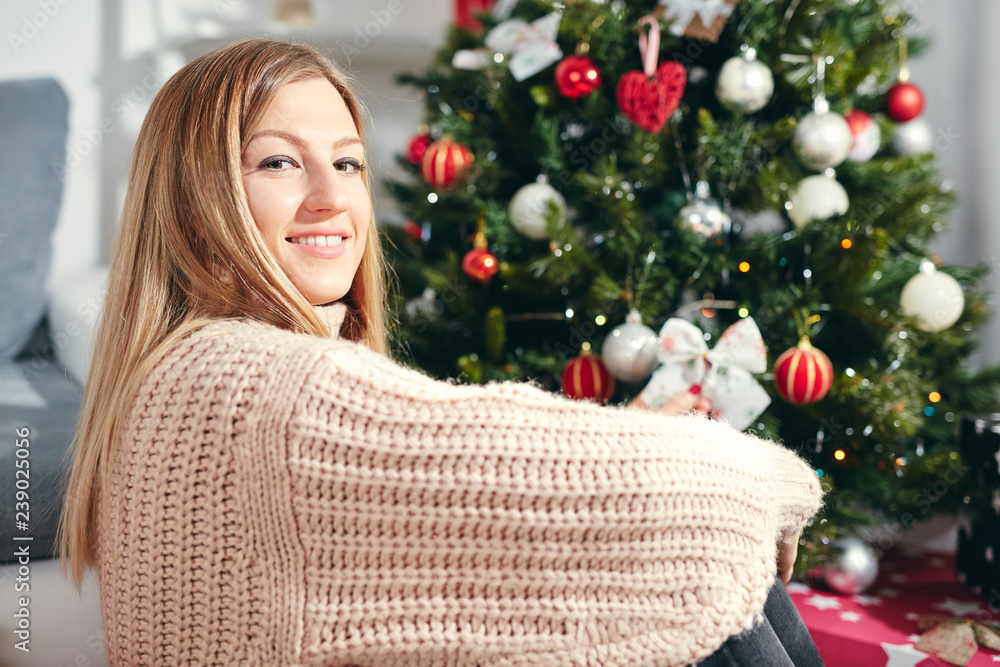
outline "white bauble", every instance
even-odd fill
[[[838,166],[847,158],[851,148],[852,136],[847,121],[839,114],[831,112],[817,113],[811,112],[798,122],[793,141],[793,150],[801,162],[807,167],[820,171]]]
[[[658,362],[657,354],[659,343],[656,333],[650,328],[642,324],[641,317],[638,311],[633,310],[627,315],[625,323],[617,327],[605,338],[602,348],[601,357],[611,373],[617,378],[626,382],[637,382],[650,377]]]
[[[852,135],[852,144],[847,159],[853,162],[865,162],[871,159],[878,151],[881,146],[881,131],[877,121],[868,114],[862,111],[854,109],[844,116]]]
[[[953,277],[943,272],[935,270],[931,264],[925,263],[920,272],[909,280],[903,288],[900,299],[901,308],[904,315],[915,317],[921,330],[932,332],[939,332],[952,326],[959,318],[964,310],[965,302],[961,286]]]
[[[821,174],[806,177],[800,181],[790,195],[787,207],[789,217],[799,229],[814,220],[822,220],[846,213],[849,206],[849,199],[846,191],[843,187],[834,177]]]
[[[722,105],[730,110],[739,109],[746,113],[753,113],[763,108],[769,102],[774,90],[774,79],[771,71],[767,66],[751,57],[732,57],[724,63],[719,73],[716,86],[716,95]]]
[[[509,205],[509,209],[514,227],[525,236],[532,239],[539,240],[548,238],[546,226],[546,219],[549,209],[549,202],[554,202],[558,208],[560,217],[565,216],[566,204],[562,195],[549,184],[536,182],[525,185],[516,192]]]
[[[834,590],[843,594],[861,594],[876,580],[879,568],[877,554],[867,543],[856,537],[846,537],[835,541],[831,546],[831,550],[823,571],[825,582]]]
[[[931,152],[933,148],[934,138],[934,131],[928,122],[921,117],[908,122],[899,124],[896,128],[892,140],[893,149],[899,154],[904,156]]]

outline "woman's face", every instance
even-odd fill
[[[314,306],[340,300],[349,291],[362,258],[372,211],[370,197],[362,176],[365,167],[363,145],[346,104],[332,84],[324,79],[309,79],[284,85],[276,95],[242,155],[242,175],[251,214],[267,245],[290,280]]]

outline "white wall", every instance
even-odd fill
[[[995,27],[1000,19],[1000,4],[993,0],[906,0],[900,3],[915,14],[917,21],[916,31],[932,38],[931,49],[926,55],[911,62],[911,81],[923,89],[926,99],[925,118],[935,130],[937,152],[943,175],[959,196],[959,203],[951,219],[942,221],[947,230],[934,240],[933,247],[947,263],[988,267],[984,285],[991,294],[992,323],[979,334],[981,347],[972,363],[1000,363],[1000,303],[995,299],[1000,287],[1000,232],[996,223],[1000,194],[997,190],[997,181],[1000,176],[1000,130],[993,119],[1000,100],[1000,59],[995,44]]]
[[[78,158],[68,162],[62,206],[54,240],[53,274],[73,271],[96,263],[100,254],[100,219],[101,215],[99,157],[102,134],[99,128],[100,45],[102,34],[100,4],[89,0],[4,0],[0,5],[0,79],[16,79],[49,76],[55,77],[66,90],[70,100],[69,148]]]

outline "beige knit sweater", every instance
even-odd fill
[[[114,480],[99,536],[100,580],[108,652],[112,665],[312,665],[417,666],[527,665],[680,666],[708,655],[759,615],[776,570],[776,543],[782,531],[800,527],[820,507],[820,487],[813,471],[789,450],[700,417],[673,417],[573,401],[520,382],[465,387],[433,380],[341,338],[320,339],[246,320],[214,322],[184,340],[156,366],[141,387],[114,463]],[[340,330],[346,307],[337,304],[319,309],[334,333]]]

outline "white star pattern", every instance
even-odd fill
[[[995,662],[1000,662],[1000,655],[993,655],[992,657],[992,661]]]
[[[808,586],[799,582],[792,582],[786,585],[787,591],[791,594],[800,594],[804,595],[812,592],[812,589]]]
[[[914,621],[919,621],[921,615],[914,612],[910,612],[905,615],[905,619],[907,620]]]
[[[814,595],[805,601],[806,603],[816,607],[818,609],[824,610],[829,609],[840,609],[840,600],[834,597],[821,595]]]
[[[980,604],[959,601],[951,598],[946,598],[944,602],[938,603],[932,606],[939,607],[943,607],[949,610],[957,616],[960,616],[980,610]]]
[[[878,597],[863,595],[853,595],[853,600],[857,603],[863,606],[877,605],[883,602]]]
[[[929,654],[915,650],[913,644],[895,645],[882,642],[880,645],[887,655],[887,660],[884,667],[914,667],[922,660],[926,658]]]
[[[912,634],[907,637],[907,640],[913,642],[914,644],[918,642],[921,638],[921,635],[917,634]]]
[[[854,611],[845,611],[840,613],[840,620],[848,622],[859,622],[862,618],[861,614]]]

